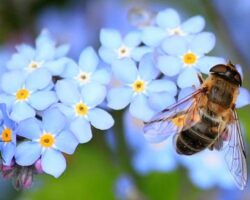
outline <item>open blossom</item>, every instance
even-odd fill
[[[28,166],[33,165],[41,157],[41,162],[42,170],[46,173],[53,175],[54,177],[58,177],[62,174],[66,167],[66,161],[62,153],[73,154],[78,143],[73,133],[68,130],[66,117],[57,109],[53,108],[44,112],[42,122],[35,118],[31,118],[24,120],[19,123],[17,131],[18,135],[28,139],[29,140],[23,142],[18,145],[16,150],[15,157],[16,163],[22,166]]]
[[[106,63],[111,64],[115,61],[118,60],[125,58],[130,58],[139,61],[143,55],[147,53],[152,51],[150,47],[140,46],[141,42],[141,34],[139,31],[129,32],[123,39],[120,33],[116,30],[112,29],[102,29],[100,35],[100,40],[102,45],[99,50],[99,53],[101,57]]]
[[[159,46],[164,39],[171,36],[186,36],[199,33],[203,30],[205,25],[205,21],[203,17],[199,16],[195,16],[189,19],[182,23],[179,14],[173,9],[169,8],[167,9],[159,12],[156,16],[155,21],[156,25],[154,26],[149,26],[145,27],[142,31],[142,40],[146,45],[154,47]]]
[[[113,66],[113,70],[114,74],[118,80],[120,80],[123,84],[122,86],[113,88],[109,91],[107,98],[108,102],[108,106],[115,110],[119,110],[124,108],[130,104],[129,109],[130,113],[135,117],[147,121],[158,111],[163,109],[169,105],[175,102],[174,96],[176,95],[177,89],[175,83],[169,80],[165,79],[161,79],[157,80],[158,72],[154,65],[152,56],[149,54],[143,57],[137,70],[135,62],[130,59],[122,60],[115,62]]]
[[[177,82],[178,86],[181,88],[189,87],[195,85],[199,85],[198,73],[203,73],[208,74],[211,67],[217,64],[225,63],[224,59],[219,57],[207,56],[206,54],[210,52],[214,48],[215,44],[215,38],[214,34],[206,32],[197,34],[188,40],[185,38],[178,36],[174,36],[170,38],[166,38],[162,44],[162,49],[167,54],[159,56],[157,66],[166,76],[172,77],[178,75]]]
[[[69,121],[69,129],[73,132],[80,143],[84,143],[89,141],[92,137],[91,125],[98,129],[103,130],[109,129],[113,126],[114,122],[113,118],[109,113],[102,109],[96,107],[102,103],[106,95],[106,90],[105,86],[98,84],[91,84],[80,89],[74,81],[70,80],[61,80],[57,82],[55,89],[59,99],[61,103],[56,105],[67,117]]]

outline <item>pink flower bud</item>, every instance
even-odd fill
[[[38,174],[42,174],[43,172],[42,166],[41,163],[41,159],[40,159],[36,161],[34,167],[35,165],[35,169]]]

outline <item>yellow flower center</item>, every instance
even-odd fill
[[[30,95],[30,92],[26,89],[23,88],[23,89],[18,90],[16,93],[16,99],[20,101],[24,101],[28,99]]]
[[[12,130],[8,128],[4,128],[1,135],[2,137],[2,141],[5,142],[11,142],[12,140]]]
[[[130,49],[129,48],[125,46],[121,46],[118,50],[118,56],[119,60],[121,58],[129,57],[130,55]]]
[[[88,110],[89,110],[87,105],[83,104],[85,103],[79,102],[81,103],[77,103],[75,106],[75,111],[78,117],[79,116],[84,116],[88,114]]]
[[[184,64],[188,65],[192,65],[196,63],[197,59],[197,56],[193,53],[187,53],[183,56],[183,60]]]
[[[54,136],[52,134],[48,133],[45,134],[44,134],[40,137],[40,141],[39,141],[42,147],[48,148],[53,146],[55,142]]]
[[[134,92],[139,93],[140,93],[144,92],[146,88],[146,84],[145,81],[141,80],[136,80],[132,85],[132,87],[134,91]]]
[[[180,36],[184,36],[185,34],[181,29],[180,27],[175,27],[177,28],[168,29],[169,36],[170,35],[175,35]]]
[[[182,114],[184,115],[180,115],[172,119],[172,123],[176,126],[179,127],[183,127],[184,125],[185,120],[186,116],[187,115]]]

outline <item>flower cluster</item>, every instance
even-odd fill
[[[164,172],[173,170],[180,163],[189,168],[193,182],[200,182],[202,187],[207,188],[214,184],[222,184],[226,182],[223,177],[221,182],[206,182],[209,177],[217,178],[217,173],[211,172],[212,176],[203,176],[202,180],[197,179],[201,172],[198,168],[194,173],[191,166],[194,162],[177,157],[170,140],[156,145],[149,145],[142,136],[142,121],[147,122],[157,113],[176,102],[200,85],[198,75],[203,74],[208,74],[211,67],[217,64],[227,63],[224,59],[209,54],[215,46],[216,39],[213,33],[203,31],[205,24],[204,17],[196,16],[182,22],[178,13],[172,9],[166,9],[150,17],[146,23],[140,22],[140,26],[125,34],[110,28],[103,28],[100,32],[100,41],[101,45],[97,53],[91,46],[83,49],[77,62],[68,56],[69,44],[58,45],[46,30],[42,31],[36,40],[34,46],[24,44],[17,46],[16,51],[1,70],[0,79],[0,131],[1,168],[2,173],[5,178],[13,178],[16,188],[27,188],[32,184],[33,174],[46,173],[58,178],[66,168],[65,154],[73,154],[78,145],[90,141],[92,137],[92,127],[101,130],[108,130],[114,125],[114,119],[105,109],[121,110],[128,107],[128,111],[123,113],[124,120],[116,123],[123,123],[125,128],[125,139],[133,152],[132,164],[138,173],[144,174],[155,170]],[[237,106],[243,106],[250,103],[250,93],[245,89],[241,87]],[[201,157],[213,160],[210,154],[205,154]]]
[[[111,115],[100,107],[106,96],[107,90],[107,85],[110,80],[110,71],[99,66],[99,57],[92,47],[88,47],[83,50],[77,63],[66,55],[69,49],[69,45],[57,45],[50,35],[48,31],[44,30],[36,40],[35,47],[25,44],[17,46],[17,53],[14,54],[7,63],[5,72],[1,76],[0,88],[1,132],[1,145],[2,165],[1,167],[4,177],[11,178],[15,178],[15,187],[28,187],[31,185],[34,173],[46,173],[58,177],[63,173],[66,167],[66,160],[63,154],[73,154],[78,144],[88,142],[92,137],[92,133],[91,126],[102,130],[106,130],[113,126],[114,121]]]

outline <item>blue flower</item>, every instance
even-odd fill
[[[175,102],[174,96],[176,95],[177,89],[175,83],[169,80],[164,79],[156,80],[158,73],[154,65],[154,61],[151,55],[149,54],[143,57],[139,65],[139,68],[137,69],[135,62],[128,58],[123,60],[116,61],[113,66],[113,71],[116,78],[120,80],[124,84],[120,87],[112,88],[107,95],[108,105],[111,108],[117,110],[125,108],[129,103],[131,103],[129,108],[130,112],[133,116],[143,120],[147,121],[157,112],[165,108],[169,105]]]
[[[126,140],[133,152],[132,162],[133,166],[138,173],[143,174],[147,174],[153,171],[166,172],[172,171],[176,168],[177,164],[176,154],[173,146],[171,138],[163,142],[156,144],[151,144],[146,141],[143,135],[143,125],[144,125],[142,121],[132,117],[127,111],[124,116],[124,121],[123,121],[125,129],[125,136]]]
[[[30,140],[18,144],[15,155],[16,163],[22,166],[28,166],[33,165],[41,156],[41,163],[42,169],[45,173],[58,177],[62,174],[66,167],[66,161],[62,153],[73,154],[78,144],[77,140],[71,132],[67,130],[67,121],[65,116],[57,109],[54,108],[49,110],[45,111],[42,117],[42,122],[35,118],[30,118],[23,121],[19,123],[17,132],[19,136],[25,137]]]
[[[48,87],[51,87],[52,81],[47,75],[47,71],[40,71],[40,73],[33,74],[27,77],[23,71],[18,71],[14,70],[16,71],[11,71],[4,74],[1,81],[0,85],[3,92],[0,96],[1,96],[0,101],[7,104],[7,107],[10,113],[10,118],[17,122],[26,119],[30,117],[34,117],[36,113],[36,110],[40,111],[44,110],[54,103],[57,102],[57,98],[55,92],[48,90]]]
[[[106,95],[106,88],[102,85],[93,83],[86,86],[80,89],[74,81],[68,80],[61,80],[57,82],[55,89],[61,103],[56,106],[66,115],[70,122],[69,129],[73,132],[80,143],[88,142],[92,137],[92,133],[90,124],[96,128],[102,130],[108,129],[114,125],[114,121],[111,115],[102,109],[95,107],[102,103]]]
[[[31,46],[24,44],[20,45],[16,47],[18,52],[13,55],[11,59],[7,64],[7,68],[11,70],[24,70],[28,74],[29,74],[38,70],[46,70],[49,75],[60,75],[64,69],[64,65],[67,60],[63,56],[67,53],[69,49],[69,45],[61,45],[57,47],[55,42],[52,39],[47,30],[43,30],[36,40],[36,44],[35,49]]]
[[[205,21],[203,17],[199,16],[195,16],[189,19],[182,23],[181,22],[179,15],[174,9],[167,9],[158,13],[155,18],[156,26],[150,26],[143,29],[142,34],[142,40],[146,45],[155,47],[160,45],[161,42],[167,37],[176,35],[181,36],[186,36],[194,34],[196,34],[202,31],[205,25]]]
[[[6,106],[5,104],[0,104],[1,117],[2,119],[0,127],[0,131],[1,137],[0,135],[1,140],[0,145],[2,161],[5,166],[10,166],[15,153],[16,147],[16,132],[15,134],[16,125],[9,117],[7,113]]]
[[[225,63],[225,59],[218,57],[214,57],[205,55],[213,49],[215,45],[215,36],[211,33],[205,32],[196,35],[192,37],[193,38],[188,40],[182,37],[176,36],[170,37],[165,39],[162,45],[163,50],[168,55],[159,56],[157,63],[157,67],[167,76],[172,77],[178,75],[177,82],[178,86],[182,88],[189,87],[195,85],[199,85],[199,81],[197,73],[201,72],[207,74],[208,74],[211,67],[217,64]]]
[[[96,53],[92,47],[87,47],[81,52],[78,64],[74,62],[75,61],[69,59],[69,61],[66,66],[65,70],[61,76],[65,78],[74,79],[80,87],[91,83],[105,85],[109,83],[111,78],[111,73],[105,68],[97,68],[99,63],[99,59]]]
[[[115,61],[118,60],[125,58],[130,58],[136,60],[134,61],[139,61],[143,55],[152,51],[151,48],[144,46],[139,46],[141,43],[141,33],[137,31],[132,31],[127,34],[123,39],[121,35],[117,30],[111,29],[102,29],[100,35],[101,46],[99,50],[99,53],[104,62],[111,64]]]
[[[209,150],[205,150],[201,152],[192,156],[180,156],[180,162],[182,162],[184,166],[186,166],[189,172],[189,176],[190,176],[192,182],[199,187],[205,189],[210,189],[210,188],[218,186],[222,188],[234,188],[235,184],[233,179],[224,161],[224,156],[219,152],[213,152]]]

